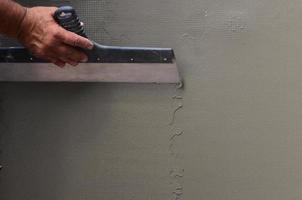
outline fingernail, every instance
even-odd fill
[[[91,50],[92,50],[94,46],[94,45],[91,41],[90,44],[86,47]]]
[[[76,62],[70,62],[71,65],[75,67],[76,66],[79,64]]]

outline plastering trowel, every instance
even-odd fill
[[[18,47],[0,48],[0,81],[27,81],[50,82],[120,82],[143,83],[178,83],[181,81],[176,64],[173,50],[169,48],[155,48],[106,46],[98,44],[94,42],[94,50],[85,51],[88,56],[88,62],[84,63],[80,63],[78,67],[68,67],[62,68],[56,67],[52,64],[37,58],[32,55],[28,50],[23,47]],[[65,29],[86,37],[84,29],[74,9],[69,6],[63,6],[56,11],[54,17],[58,23]]]

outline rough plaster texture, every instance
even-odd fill
[[[30,200],[34,199],[57,200],[95,200],[99,199],[142,200],[176,199],[195,200],[205,199],[210,200],[269,200],[300,199],[302,195],[302,134],[301,111],[302,97],[302,55],[301,28],[300,23],[302,5],[300,1],[262,0],[182,0],[107,0],[103,1],[71,1],[87,25],[91,38],[106,44],[166,46],[175,48],[179,65],[185,80],[185,89],[177,90],[172,86],[157,85],[109,84],[35,84],[1,83],[1,162],[4,167],[0,173],[0,200]]]

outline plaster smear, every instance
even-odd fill
[[[184,176],[185,170],[183,165],[180,165],[181,162],[178,162],[181,160],[179,149],[176,145],[177,140],[178,140],[182,139],[180,137],[184,134],[184,130],[178,127],[176,121],[175,122],[177,112],[181,110],[183,107],[183,96],[181,95],[182,91],[182,84],[181,84],[177,86],[176,85],[175,94],[172,98],[172,108],[171,121],[169,124],[171,128],[171,133],[169,140],[169,151],[170,153],[173,166],[170,171],[169,174],[171,178],[170,183],[172,187],[172,197],[171,199],[175,200],[179,200],[183,199],[184,185],[183,187]]]

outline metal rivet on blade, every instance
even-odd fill
[[[134,58],[131,58],[131,61],[134,61]]]

